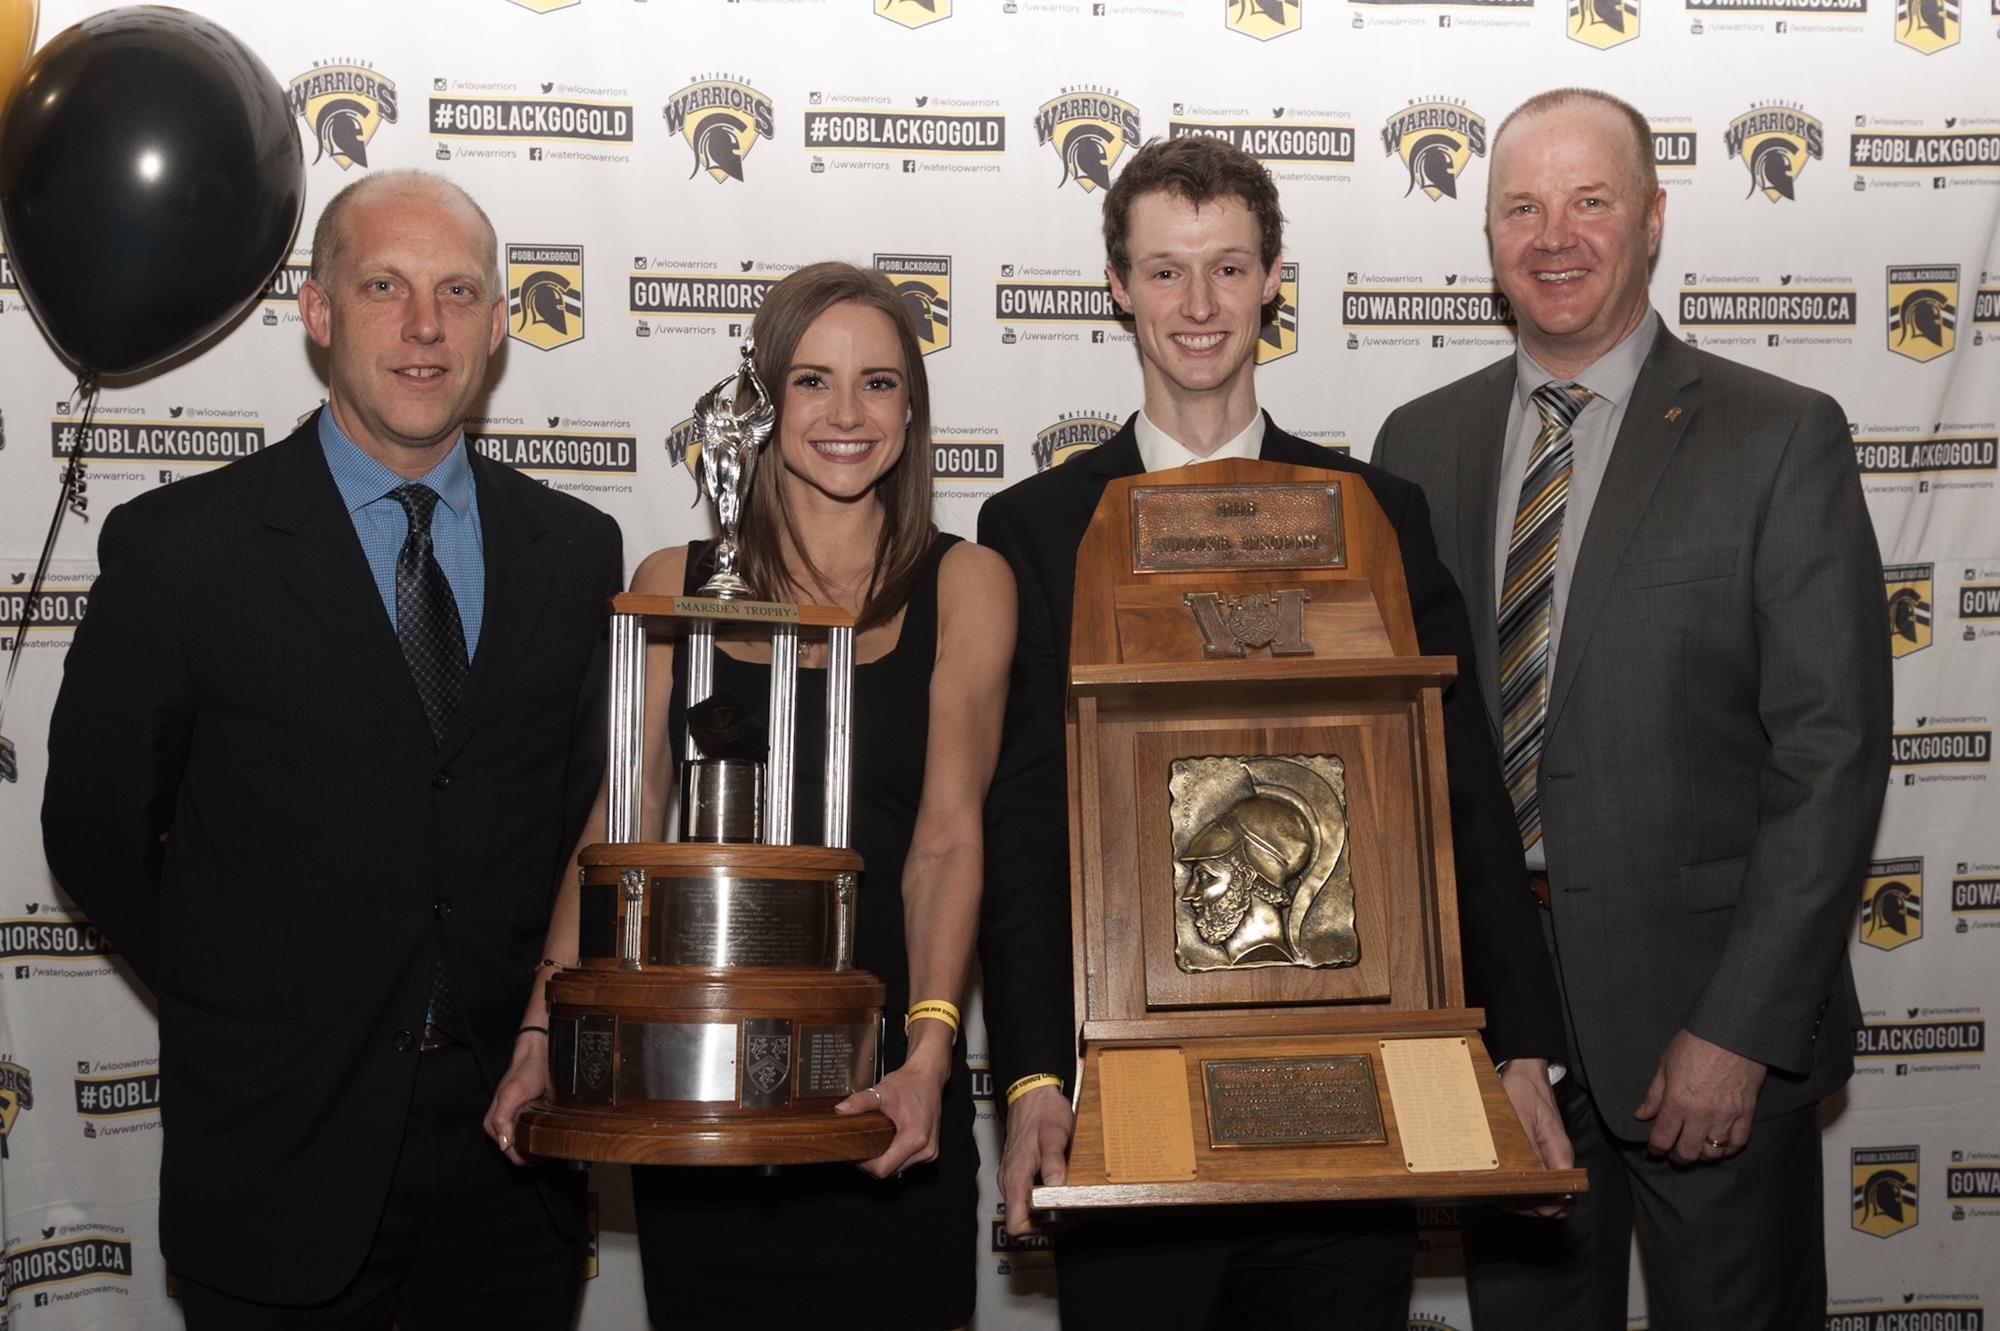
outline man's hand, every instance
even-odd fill
[[[515,1120],[519,1110],[531,1101],[551,1098],[553,1090],[548,1064],[548,1036],[537,1031],[524,1031],[517,1038],[511,1065],[499,1084],[483,1121],[483,1128],[510,1161],[517,1165],[529,1164],[528,1158],[520,1151]]]
[[[1762,1063],[1743,1057],[1682,1029],[1671,1040],[1635,1117],[1655,1122],[1648,1139],[1648,1150],[1682,1164],[1725,1159],[1741,1151],[1750,1138],[1755,1106],[1767,1069]]]
[[[1568,1169],[1574,1166],[1574,1153],[1548,1079],[1548,1061],[1544,1059],[1517,1058],[1509,1061],[1500,1073],[1500,1080],[1518,1119],[1541,1164],[1547,1169]],[[1568,1203],[1557,1201],[1523,1209],[1521,1213],[1546,1218],[1558,1218],[1568,1211]]]
[[[1005,1142],[999,1172],[999,1182],[1005,1206],[1007,1232],[1018,1237],[1036,1231],[1030,1219],[1030,1192],[1037,1178],[1046,1185],[1060,1185],[1066,1180],[1066,1155],[1074,1127],[1074,1115],[1068,1100],[1059,1086],[1046,1085],[1027,1092],[1007,1108]]]

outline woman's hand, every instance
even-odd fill
[[[834,1107],[837,1114],[856,1114],[879,1108],[896,1125],[896,1135],[883,1154],[859,1166],[879,1179],[899,1174],[904,1168],[933,1161],[938,1155],[942,1095],[951,1070],[951,1037],[949,1029],[934,1021],[916,1022],[911,1048],[904,1064],[873,1086],[849,1096]]]
[[[530,1101],[550,1098],[553,1088],[548,1066],[548,1036],[538,1031],[523,1031],[517,1038],[511,1064],[499,1084],[483,1121],[484,1129],[511,1162],[525,1166],[530,1160],[520,1151],[515,1121],[519,1110]]]

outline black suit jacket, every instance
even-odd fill
[[[602,774],[602,608],[621,580],[620,533],[605,514],[473,455],[485,559],[486,611],[475,661],[442,745],[434,743],[392,627],[318,443],[315,416],[285,441],[218,471],[149,493],[111,512],[100,537],[100,575],[69,654],[51,725],[43,821],[47,856],[56,878],[158,997],[163,1088],[162,1246],[173,1269],[243,1299],[300,1304],[333,1296],[360,1267],[381,1211],[404,1131],[433,971],[443,955],[457,1008],[489,1083],[505,1068],[560,874]]]
[[[978,540],[1007,558],[1019,589],[1019,619],[1002,752],[987,807],[986,878],[980,941],[985,1007],[997,1091],[1029,1072],[1071,1076],[1077,1052],[1072,993],[1064,710],[1077,549],[1109,480],[1143,471],[1131,419],[1112,440],[995,495],[979,512]],[[1557,991],[1526,880],[1519,839],[1480,701],[1464,602],[1437,556],[1424,497],[1415,485],[1279,430],[1266,416],[1262,460],[1341,471],[1362,478],[1396,529],[1419,643],[1425,654],[1456,657],[1461,674],[1443,698],[1448,776],[1468,1001],[1488,1009],[1487,1042],[1495,1058],[1562,1056],[1564,1041]]]

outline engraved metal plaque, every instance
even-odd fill
[[[585,1104],[610,1105],[614,1099],[614,1048],[616,1017],[606,1014],[588,1014],[581,1018],[577,1032],[575,1085],[578,1098]]]
[[[1339,568],[1346,566],[1339,481],[1302,484],[1174,486],[1138,486],[1131,491],[1134,572]]]
[[[1203,1083],[1211,1146],[1219,1147],[1273,1145],[1382,1143],[1386,1138],[1370,1055],[1362,1054],[1202,1061]]]
[[[829,881],[717,877],[655,877],[651,884],[649,964],[712,967],[767,966],[834,968],[839,955],[837,884]]]
[[[1347,834],[1344,762],[1334,755],[1247,755],[1181,758],[1170,764],[1169,791],[1173,863],[1157,867],[1157,889],[1174,892],[1175,960],[1184,973],[1270,966],[1345,967],[1360,960]]]
[[[579,956],[583,959],[608,959],[617,957],[618,888],[612,883],[583,883],[579,891]]]
[[[852,1023],[848,1024],[808,1025],[800,1028],[799,1041],[798,1096],[802,1099],[847,1096],[877,1082],[877,1035],[880,1023]]]
[[[627,1021],[621,1026],[620,1100],[632,1099],[728,1103],[737,1099],[737,1029],[734,1023],[663,1023]]]
[[[742,1048],[738,1094],[740,1106],[747,1109],[783,1109],[790,1106],[793,1063],[793,1023],[787,1018],[753,1018],[742,1021]]]

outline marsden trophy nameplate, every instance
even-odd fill
[[[1355,470],[1224,460],[1110,481],[1078,549],[1066,686],[1074,1006],[1078,1016],[1074,1132],[1065,1182],[1032,1190],[1037,1210],[1384,1200],[1431,1203],[1568,1194],[1585,1186],[1581,1170],[1546,1171],[1518,1125],[1479,1035],[1485,1014],[1466,1005],[1445,752],[1444,693],[1458,673],[1456,655],[1427,656],[1418,641],[1399,532]],[[1418,1043],[1452,1051],[1451,1076],[1478,1089],[1445,1105],[1422,1079],[1401,1075]],[[1138,1053],[1153,1071],[1147,1086],[1176,1112],[1136,1118],[1120,1098]],[[1493,1151],[1417,1169],[1425,1140],[1486,1139]],[[1160,1132],[1176,1132],[1175,1158],[1192,1157],[1192,1172],[1134,1171],[1128,1162],[1164,1153]]]
[[[696,597],[620,594],[611,606],[611,740],[606,787],[607,841],[579,852],[579,962],[549,978],[551,1099],[522,1111],[522,1141],[533,1154],[624,1163],[774,1165],[867,1159],[886,1149],[895,1127],[879,1110],[836,1116],[833,1106],[879,1080],[884,985],[853,965],[861,860],[848,846],[854,626],[839,609],[753,600],[739,573],[736,535],[745,492],[775,415],[745,343],[740,368],[699,403],[704,487],[717,509],[716,574]],[[818,844],[792,845],[799,646],[805,634],[827,643],[824,826]],[[645,755],[643,728],[648,636],[670,637],[685,666],[686,741],[681,754]],[[713,686],[718,636],[771,644],[771,699],[762,711]],[[672,841],[638,825],[647,762],[675,765],[682,813]]]

